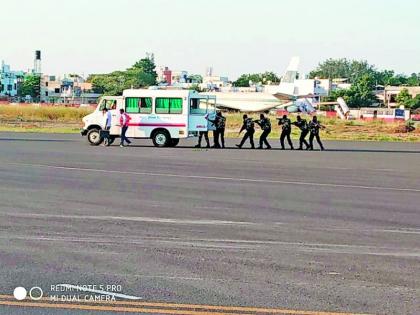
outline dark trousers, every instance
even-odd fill
[[[307,139],[305,139],[307,135],[310,132],[307,130],[302,130],[301,133],[299,140],[299,146],[300,144],[299,148],[301,149],[303,148],[303,144],[305,144],[306,148],[309,148],[310,146],[306,140]]]
[[[208,132],[206,131],[201,131],[199,132],[198,145],[196,146],[201,147],[201,144],[203,136],[204,136],[205,140],[207,144],[207,147],[210,147],[209,137],[208,136]]]
[[[224,141],[225,128],[218,128],[217,130],[218,136],[217,143],[219,146],[219,148],[221,143],[221,145],[222,148],[225,148],[225,139]],[[219,141],[219,136],[220,138],[220,143]],[[216,142],[215,143],[216,145]]]
[[[214,148],[220,148],[219,138],[219,134],[220,134],[218,129],[217,129],[213,131],[213,138],[214,144]]]
[[[291,149],[293,149],[293,143],[292,143],[290,135],[291,135],[291,130],[283,130],[281,134],[280,141],[282,149],[285,149],[284,141],[286,137],[288,142],[288,143]]]
[[[124,142],[128,142],[126,143],[129,144],[132,142],[126,137],[126,131],[127,133],[128,126],[123,126],[121,129],[121,140],[120,144],[123,145],[124,145]]]
[[[107,131],[109,131],[103,134],[104,135],[103,137],[104,141],[104,145],[108,146],[110,141],[110,136],[109,132],[111,128],[110,126],[106,126],[104,130]]]
[[[255,148],[254,143],[253,136],[255,131],[253,130],[249,130],[248,132],[247,130],[239,146],[242,147],[245,142],[248,138],[250,139],[250,143],[252,148]]]
[[[267,129],[269,130],[264,130],[260,137],[259,143],[259,147],[262,148],[263,146],[263,144],[265,144],[267,148],[271,148],[271,147],[267,140],[268,135],[271,133],[271,129]]]
[[[322,151],[323,149],[324,151],[324,148],[320,138],[319,133],[313,134],[315,133],[311,133],[309,139],[309,146],[312,151],[313,149],[313,143],[314,137],[315,137]]]

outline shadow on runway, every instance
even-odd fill
[[[190,149],[194,151],[218,151],[229,150],[262,151],[283,151],[288,152],[292,151],[303,152],[320,152],[319,148],[312,151],[302,150],[291,150],[288,148],[284,150],[274,147],[270,149],[253,149],[249,147],[244,147],[240,149],[239,148],[230,146],[223,149],[209,148],[201,147],[203,148],[197,148],[193,146],[179,145],[175,147],[171,147],[171,149]],[[346,148],[340,149],[334,148],[328,149],[328,148],[323,152],[335,152],[358,153],[391,153],[414,154],[420,154],[420,150],[396,150],[378,149]],[[80,140],[70,139],[45,139],[11,138],[0,138],[0,143],[1,141],[8,142],[35,142],[58,143],[62,143],[77,142]],[[130,145],[129,147],[138,148],[156,148],[151,144],[143,144],[139,145],[138,144],[134,145]],[[112,147],[118,146],[116,143]]]
[[[193,146],[177,146],[170,149],[190,149],[198,151],[213,151],[234,150],[257,151],[280,151],[291,152],[289,151],[296,152],[321,152],[321,149],[307,150],[301,150],[293,149],[295,150],[286,149],[284,150],[279,148],[263,149],[255,149],[244,147],[246,148],[228,147],[223,148],[225,149],[207,148],[196,148]],[[395,153],[420,154],[420,151],[414,150],[395,150],[373,149],[326,149],[322,152],[337,152],[360,153]],[[131,145],[128,147],[149,148],[156,148],[152,145]]]
[[[14,138],[0,138],[0,141],[15,142],[15,141],[20,142],[74,142],[77,140],[65,139],[32,139]]]
[[[216,148],[209,148],[203,147],[199,148],[192,146],[182,146],[178,145],[175,147],[166,147],[162,149],[168,148],[175,149],[190,149],[198,151],[215,151],[234,150],[238,150],[255,151],[293,151],[289,149],[283,150],[279,148],[263,149],[254,149],[245,147],[240,149],[241,148],[234,147]],[[129,147],[150,148],[155,148],[155,146],[151,145],[130,145]],[[300,151],[295,149],[294,151],[298,151]]]
[[[420,151],[414,150],[394,150],[374,149],[326,149],[326,151],[335,152],[346,152],[355,153],[359,152],[366,153],[401,153],[416,154],[420,154]]]

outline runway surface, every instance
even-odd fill
[[[92,147],[79,135],[13,134],[0,132],[0,314],[108,314],[122,312],[177,314],[328,314],[351,313],[388,314],[418,314],[420,305],[420,143],[326,142],[326,152],[233,149],[219,150],[194,149],[195,140],[182,141],[177,148],[153,148],[150,141],[135,141],[132,147]],[[71,296],[81,293],[72,291],[61,292],[52,286],[59,284],[79,286],[120,285],[118,293],[142,298],[129,301],[117,298],[121,302],[49,301],[50,296]],[[42,288],[44,299],[17,301],[12,296],[14,287]],[[237,141],[233,138],[227,142],[232,148]]]

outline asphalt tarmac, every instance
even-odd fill
[[[130,148],[88,146],[86,139],[76,135],[18,134],[0,132],[0,314],[106,314],[128,312],[175,314],[326,314],[349,313],[390,314],[420,314],[420,143],[326,142],[327,152],[233,149],[237,139],[228,140],[229,149],[221,150],[194,149],[195,140],[182,141],[177,148],[154,148],[150,141],[135,140]],[[97,290],[115,285],[113,292],[139,298],[128,303],[118,297],[120,303],[83,301],[85,296],[98,296]],[[15,287],[42,288],[43,299],[18,301],[12,297]],[[89,291],[72,290],[60,291],[58,284],[88,287]],[[54,302],[48,301],[55,296],[60,300]],[[40,291],[33,289],[37,298]]]

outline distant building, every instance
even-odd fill
[[[314,95],[319,97],[328,96],[331,90],[332,84],[331,85],[331,80],[327,79],[297,79],[295,82],[295,89],[294,94],[297,95]]]
[[[168,85],[172,85],[172,70],[170,70],[166,65],[165,67],[161,67],[157,69],[157,75],[158,75],[157,79],[158,83],[163,83]]]
[[[348,89],[351,87],[351,83],[349,83],[349,79],[345,78],[336,78],[332,80],[331,89],[334,90],[344,89]]]
[[[10,66],[5,64],[2,60],[0,71],[0,96],[12,97],[16,97],[18,93],[19,86],[23,81],[25,73],[22,71],[11,71]]]
[[[55,76],[51,76],[45,75],[41,77],[41,103],[76,104],[89,104],[96,103],[101,94],[95,93],[93,91],[91,83],[85,81],[85,79],[76,74],[70,74],[61,79]]]
[[[207,75],[203,77],[203,82],[200,86],[204,89],[211,90],[219,90],[229,85],[229,82],[228,77],[212,75]],[[206,73],[209,74],[209,73],[210,72]]]
[[[172,70],[165,66],[166,67],[159,67],[157,70],[157,75],[158,75],[157,79],[158,83],[170,86],[174,86],[175,85],[179,86],[184,85],[190,83],[188,79],[188,72],[186,71],[178,71]]]
[[[171,85],[179,84],[183,84],[187,83],[188,77],[188,72],[186,71],[172,71],[171,76]]]
[[[396,100],[396,98],[400,92],[404,89],[407,89],[409,94],[413,97],[415,97],[420,94],[420,86],[387,86],[383,89],[384,90],[377,93],[377,98],[378,96],[379,100],[383,102],[386,107],[390,108],[394,108],[399,106]]]

